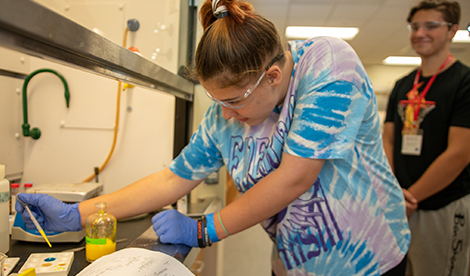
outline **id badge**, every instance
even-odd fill
[[[417,134],[403,134],[402,137],[402,144],[401,153],[404,155],[409,155],[420,156],[422,147],[423,136],[421,132]]]

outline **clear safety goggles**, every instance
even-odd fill
[[[209,93],[206,89],[205,94],[213,101],[219,104],[232,109],[239,109],[245,107],[253,98],[254,97],[249,97],[252,93],[257,87],[263,78],[266,74],[267,70],[277,61],[283,58],[284,54],[282,53],[274,58],[265,69],[263,73],[257,81],[252,88],[248,89],[242,96],[232,99],[226,100],[219,100],[213,97]]]
[[[432,31],[437,29],[441,27],[442,26],[449,26],[449,27],[453,25],[452,23],[446,22],[433,21],[429,21],[425,22],[413,22],[407,25],[410,32],[416,32],[421,28],[422,28],[427,31]]]

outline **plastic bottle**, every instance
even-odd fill
[[[10,204],[10,214],[12,214],[12,215],[16,212],[15,209],[16,199],[19,192],[20,184],[18,183],[12,183],[10,187],[10,199],[11,197]]]
[[[9,243],[10,245],[9,236],[9,216],[10,194],[10,182],[5,178],[5,166],[2,164],[0,164],[0,252],[5,253],[9,252]]]
[[[115,252],[116,248],[115,235],[116,237],[116,218],[107,212],[107,202],[100,201],[95,204],[97,208],[97,213],[91,215],[87,218],[86,225],[86,259],[88,262],[92,262],[105,255]]]
[[[26,193],[30,193],[27,191],[29,190],[33,187],[33,183],[29,182],[25,183],[24,184],[24,191],[22,192]]]

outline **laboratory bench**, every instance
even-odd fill
[[[121,220],[117,222],[116,240],[127,239],[127,240],[116,243],[116,250],[132,247],[144,248],[165,253],[174,257],[190,268],[195,260],[201,249],[199,248],[194,248],[184,245],[161,244],[153,229],[151,220],[155,213],[150,213],[125,220]],[[28,242],[16,240],[10,240],[10,251],[7,253],[8,257],[19,257],[20,259],[11,273],[17,273],[32,253],[42,253],[61,252],[69,249],[86,246],[85,239],[79,242],[63,243],[53,243],[51,248],[44,242]],[[188,205],[188,216],[195,218],[205,214],[217,211],[221,208],[223,202],[218,198],[210,198],[198,203]],[[85,253],[85,249],[74,252],[74,260],[68,276],[73,276],[77,274],[89,264],[86,260]]]
[[[61,252],[65,250],[85,246],[85,240],[84,238],[81,242],[59,243],[53,243],[50,249],[46,243],[34,242],[29,242],[14,240],[10,240],[10,249],[8,253],[8,257],[20,257],[20,259],[13,271],[14,272],[18,272],[26,261],[31,253],[40,253]],[[116,240],[127,239],[127,240],[116,243],[116,251],[127,247],[137,240],[139,236],[147,230],[151,228],[151,219],[154,213],[150,213],[145,215],[137,217],[133,219],[122,221],[118,221],[117,225]],[[85,255],[85,250],[84,249],[74,253],[74,260],[70,271],[68,275],[72,276],[77,274],[89,264],[86,260]],[[160,244],[160,246],[168,252],[172,252],[173,245],[164,245]],[[191,249],[187,247],[186,249],[188,253]]]

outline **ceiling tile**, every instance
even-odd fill
[[[286,20],[287,25],[310,26],[324,26],[325,22],[332,10],[333,6],[332,4],[315,4],[305,3],[295,4],[295,3],[290,5],[287,21]]]
[[[313,3],[317,4],[321,3],[332,4],[380,4],[386,0],[293,0],[290,2],[295,3]]]
[[[332,12],[329,17],[326,21],[326,26],[339,27],[361,27],[367,20],[371,15],[380,5],[361,5],[339,4],[335,4]]]
[[[269,5],[258,4],[254,5],[253,5],[255,12],[261,15],[274,22],[274,21],[279,22],[284,22],[285,21],[287,16],[288,4],[286,3],[273,3]]]
[[[333,19],[339,18],[348,19],[362,19],[367,18],[373,16],[374,12],[380,7],[380,5],[374,4],[375,5],[369,4],[335,4],[331,17]]]

